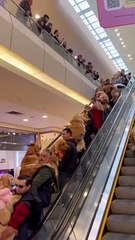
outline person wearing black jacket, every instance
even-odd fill
[[[16,182],[16,193],[21,196],[20,200],[14,205],[14,209],[9,222],[5,229],[1,232],[1,236],[0,239],[3,240],[8,240],[9,238],[14,236],[13,240],[23,240],[27,238],[39,223],[42,211],[37,201],[35,200],[31,191],[32,180],[31,178],[26,176],[21,176]]]
[[[18,18],[20,22],[21,20],[21,22],[26,24],[26,23],[28,19],[28,17],[32,17],[32,13],[31,8],[32,4],[32,0],[22,0],[19,4],[19,6],[16,13],[17,20]]]
[[[70,128],[65,128],[62,132],[62,136],[65,141],[66,141],[69,148],[67,151],[65,151],[64,155],[60,162],[59,169],[59,184],[60,190],[63,187],[68,180],[73,174],[77,167],[78,160],[77,159],[77,153],[76,144],[74,140],[73,138],[72,140],[72,130],[71,132]]]
[[[46,13],[45,15],[41,17],[37,20],[37,25],[38,23],[37,27],[40,34],[43,28],[44,30],[49,20],[49,17]]]

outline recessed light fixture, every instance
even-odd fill
[[[121,42],[122,45],[124,45],[124,42]]]
[[[117,33],[117,36],[120,36],[120,33]]]
[[[127,45],[123,45],[124,49],[126,46]]]
[[[43,119],[47,118],[47,115],[43,115],[42,118],[45,118]]]
[[[40,15],[36,14],[35,17],[37,19],[41,18],[40,17]]]
[[[132,58],[129,59],[132,60]]]
[[[118,29],[115,29],[115,32],[118,32]]]
[[[118,40],[122,41],[124,39],[121,38]]]
[[[130,53],[129,55],[128,53],[128,57],[131,57]]]
[[[26,119],[23,119],[24,122],[28,122],[30,120]]]

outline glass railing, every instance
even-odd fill
[[[99,81],[92,78],[91,73],[87,73],[86,75],[86,68],[82,65],[60,44],[49,34],[48,33],[48,32],[41,28],[41,26],[36,23],[31,17],[27,17],[24,12],[14,1],[10,0],[7,3],[5,8],[14,16],[24,25],[35,34],[43,41],[49,46],[52,48],[68,62],[75,68],[92,83],[97,86],[99,86]]]
[[[95,171],[99,157],[103,157],[106,149],[107,149],[109,143],[108,140],[108,135],[113,137],[115,128],[116,128],[119,121],[120,121],[121,113],[123,110],[128,97],[129,97],[131,91],[128,87],[122,94],[108,117],[101,130],[100,130],[87,151],[84,155],[79,166],[78,167],[75,173],[69,182],[65,187],[61,195],[51,209],[47,212],[45,217],[39,227],[42,226],[41,230],[33,238],[29,238],[36,240],[41,239],[45,239],[42,237],[46,237],[46,239],[51,239],[52,236],[54,236],[68,216],[69,209],[73,210],[79,198],[84,194],[84,190],[87,184],[89,177],[95,177]],[[92,184],[92,181],[88,182]]]

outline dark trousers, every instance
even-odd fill
[[[61,190],[65,185],[69,179],[72,175],[73,174],[69,174],[64,172],[62,172],[60,170],[58,179],[59,185],[59,189]]]
[[[28,223],[24,223],[23,225],[18,232],[18,233],[14,238],[13,240],[25,240],[26,239],[31,235],[32,231],[33,230],[29,230],[27,224]]]

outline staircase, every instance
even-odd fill
[[[115,190],[115,195],[111,205],[110,214],[108,217],[106,224],[106,230],[104,235],[101,240],[135,240],[135,151],[130,150],[132,145],[132,143],[128,143],[124,158],[123,163],[119,177],[117,186]]]

